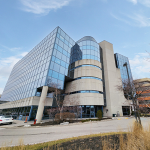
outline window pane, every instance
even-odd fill
[[[59,75],[58,79],[63,81],[64,79],[64,75],[60,74]]]
[[[58,65],[59,64],[61,63],[60,59],[56,58],[55,61]]]
[[[53,70],[54,70],[58,72],[59,72],[60,67],[61,66],[55,63],[54,64]]]
[[[52,77],[54,78],[58,78],[58,73],[54,71],[53,70]]]

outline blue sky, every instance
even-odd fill
[[[12,0],[0,0],[0,94],[2,93],[11,71],[14,64],[24,56],[47,35],[56,27],[59,26],[71,37],[76,41],[85,36],[93,36],[96,40],[98,42],[105,40],[113,44],[115,53],[119,53],[128,57],[129,58],[133,76],[135,79],[139,78],[150,77],[150,62],[146,60],[150,55],[146,52],[150,52],[150,0]]]

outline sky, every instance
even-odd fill
[[[13,66],[35,46],[47,35],[54,29],[59,25],[70,37],[76,41],[80,39],[85,36],[93,36],[98,43],[105,40],[113,44],[114,52],[119,53],[129,58],[132,74],[134,79],[143,78],[150,78],[150,54],[150,0],[0,0],[0,93],[1,95],[8,79]]]

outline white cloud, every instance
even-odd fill
[[[28,52],[24,52],[19,55],[23,57],[28,54]]]
[[[136,54],[134,58],[129,60],[130,61],[131,71],[132,69],[132,74],[134,79],[143,78],[150,78],[150,61],[148,61],[148,57],[150,60],[150,55],[147,53],[139,53],[137,54]]]
[[[0,43],[0,45],[6,49],[10,50],[11,51],[17,51],[23,49],[20,47],[16,47],[10,48],[4,45],[1,45]]]
[[[13,56],[9,57],[0,59],[0,95],[2,90],[3,91],[5,85],[7,81],[11,71],[14,66],[21,58],[27,54],[27,52],[24,52],[19,55],[15,56]]]
[[[147,17],[143,15],[135,13],[131,15],[123,14],[120,15],[122,16],[117,16],[111,13],[111,16],[116,19],[125,23],[133,26],[144,27],[149,27],[150,25],[150,21],[149,17]]]
[[[138,4],[139,3],[147,7],[150,7],[150,0],[127,0],[133,3],[134,4]]]
[[[0,88],[0,94],[2,94],[3,90],[3,88]]]
[[[133,3],[133,4],[137,4],[137,0],[127,0],[129,1]]]
[[[139,2],[147,7],[150,7],[150,0],[139,0]]]
[[[71,0],[20,0],[21,2],[24,6],[23,10],[27,12],[30,12],[36,14],[48,14],[50,10],[55,10],[67,5],[68,5]]]

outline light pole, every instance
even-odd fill
[[[128,78],[128,80],[130,88],[131,90],[131,85],[130,80],[129,73],[127,65],[127,63],[126,61],[123,65],[123,67],[126,67]],[[131,105],[130,107],[130,116],[131,114]],[[129,94],[131,93],[128,93],[128,100],[129,98]]]
[[[130,84],[129,71],[128,70],[127,63],[126,61],[123,65],[123,67],[126,67],[128,77],[129,83]]]

